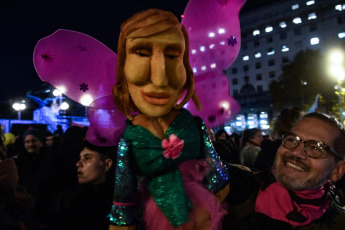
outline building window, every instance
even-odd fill
[[[309,6],[315,4],[315,1],[314,0],[310,0],[306,2],[306,5]]]
[[[243,71],[246,72],[249,70],[249,66],[248,65],[244,65],[243,67]]]
[[[316,45],[320,43],[318,42],[320,42],[318,37],[315,37],[310,39],[310,44],[312,45]]]
[[[260,30],[254,30],[253,32],[253,36],[257,36],[260,35]]]
[[[247,84],[249,81],[249,76],[245,76],[244,79],[244,80]]]
[[[286,22],[284,21],[282,22],[280,22],[279,25],[281,28],[286,28],[287,26]]]
[[[275,72],[274,71],[270,71],[269,74],[269,78],[274,78],[275,76]]]
[[[300,41],[295,41],[295,47],[298,48],[302,48],[303,47],[303,43],[302,40],[298,40]]]
[[[272,43],[273,42],[273,38],[272,37],[268,37],[266,41],[268,43]]]
[[[290,51],[289,50],[289,49],[286,45],[282,45],[281,51],[284,52]]]
[[[232,74],[236,74],[237,72],[237,68],[232,68]]]
[[[232,85],[237,85],[238,84],[238,80],[239,79],[235,78],[233,79],[232,80]]]
[[[255,58],[260,58],[261,57],[261,53],[260,52],[256,52],[255,54]]]
[[[262,86],[260,85],[258,85],[257,88],[257,92],[262,92],[263,90]]]
[[[313,13],[308,14],[308,20],[313,20],[317,18],[316,13],[313,12]]]
[[[244,55],[242,58],[243,61],[248,61],[249,60],[249,56],[248,55]]]
[[[297,17],[293,19],[293,23],[295,24],[299,24],[302,23],[302,19],[299,17]]]
[[[282,32],[281,34],[280,32],[280,38],[281,40],[285,40],[287,37],[287,36],[286,32]]]
[[[273,27],[272,26],[268,26],[265,28],[265,32],[268,33],[273,31]]]
[[[225,33],[225,29],[223,28],[219,28],[218,30],[218,34],[224,34]]]
[[[294,34],[297,35],[301,35],[301,28],[295,28],[294,30]]]
[[[274,59],[270,59],[269,61],[268,59],[268,65],[270,66],[274,66],[275,62],[274,63]]]
[[[256,74],[256,80],[258,81],[262,80],[262,74]]]
[[[345,32],[342,32],[338,33],[338,38],[342,39],[345,38]]]
[[[284,64],[289,62],[289,60],[288,56],[284,56],[283,58],[282,56],[282,63]]]
[[[316,31],[317,29],[317,24],[315,23],[313,23],[309,25],[309,28],[310,32]]]
[[[340,25],[344,24],[344,21],[343,17],[338,17],[337,19],[337,23]]]
[[[260,44],[259,39],[255,39],[254,42],[254,47],[258,47]]]
[[[342,4],[339,4],[335,6],[335,10],[340,11],[341,11],[345,10],[345,4],[341,5]]]
[[[261,62],[257,62],[255,65],[256,69],[260,69],[261,67]]]
[[[267,55],[269,56],[274,54],[275,52],[273,48],[268,48],[267,51]]]
[[[292,11],[293,10],[295,10],[299,9],[299,4],[295,4],[291,6]]]
[[[238,89],[234,89],[233,91],[234,95],[238,95],[239,94]]]

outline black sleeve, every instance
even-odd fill
[[[229,171],[230,191],[228,196],[227,197],[227,203],[230,205],[234,205],[239,204],[247,200],[253,193],[256,189],[257,189],[258,185],[257,181],[254,179],[253,174],[251,171],[249,171],[242,169],[237,166],[231,164],[227,164],[227,167]]]

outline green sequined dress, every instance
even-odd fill
[[[167,130],[164,139],[168,139],[172,135],[176,135],[178,139],[183,141],[183,147],[176,159],[167,158],[162,154],[165,150],[162,146],[162,140],[155,136],[148,130],[142,126],[132,125],[130,121],[126,120],[126,127],[118,146],[114,196],[112,209],[109,215],[111,224],[118,226],[129,226],[135,224],[146,229],[156,229],[157,225],[161,229],[172,229],[198,218],[197,210],[203,210],[210,213],[213,224],[219,226],[221,219],[226,212],[220,205],[213,194],[225,187],[228,182],[228,171],[216,153],[208,136],[205,124],[199,117],[194,117],[186,109],[181,109],[180,113],[175,119]]]

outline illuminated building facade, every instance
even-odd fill
[[[234,63],[226,72],[231,82],[231,94],[241,105],[241,114],[237,119],[231,123],[231,127],[238,130],[245,128],[258,127],[265,129],[268,122],[273,119],[277,111],[274,111],[272,99],[268,91],[270,82],[274,80],[278,80],[282,73],[282,66],[289,63],[299,51],[309,49],[318,49],[322,52],[326,52],[331,47],[345,42],[345,1],[335,0],[289,0],[285,1],[279,1],[265,7],[242,13],[240,16],[241,28],[241,49],[238,57]],[[263,118],[261,120],[259,116],[266,117],[267,121]]]

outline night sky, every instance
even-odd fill
[[[34,69],[32,58],[34,48],[38,40],[51,34],[60,28],[78,31],[89,35],[97,39],[114,51],[115,51],[120,24],[126,19],[136,12],[150,8],[158,8],[171,11],[180,18],[189,0],[111,0],[22,0],[18,1],[14,0],[0,0],[0,97],[0,101],[24,97],[29,90],[33,90],[40,89],[43,82],[39,78]],[[273,1],[271,0],[248,0],[242,11],[251,10]]]

